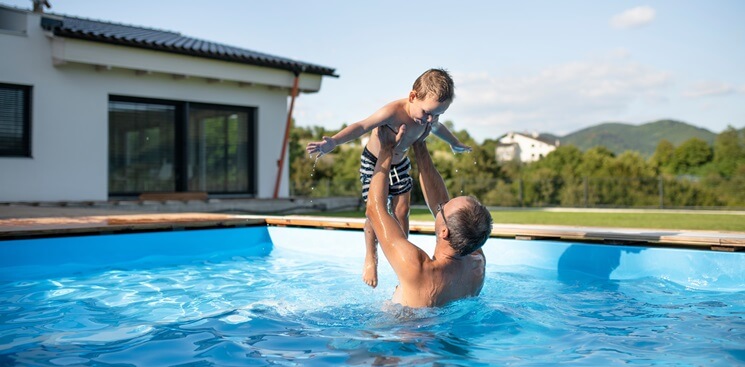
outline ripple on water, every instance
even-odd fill
[[[620,363],[649,364],[673,360],[692,365],[741,365],[745,341],[745,299],[743,292],[703,292],[657,278],[612,281],[578,276],[560,280],[555,273],[538,269],[490,266],[482,295],[435,309],[413,310],[388,303],[396,280],[391,271],[381,270],[379,288],[372,290],[360,281],[361,264],[329,263],[317,257],[284,253],[280,256],[209,263],[200,262],[149,270],[115,270],[46,281],[0,284],[0,362],[9,359],[25,365],[44,364],[64,365],[95,364],[178,365],[198,362],[219,364],[295,364],[311,363],[343,365],[396,363],[401,364],[539,364],[606,365]]]

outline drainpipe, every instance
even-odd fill
[[[278,161],[278,168],[274,191],[273,197],[274,199],[278,198],[278,193],[281,181],[284,163],[289,139],[292,116],[295,100],[298,93],[298,86],[300,74],[304,68],[303,69],[294,71],[294,76],[295,74],[291,96],[291,101],[286,122],[285,131],[281,152],[280,158]]]

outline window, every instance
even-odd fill
[[[31,87],[6,84],[0,84],[0,157],[31,157],[30,127],[31,121],[30,117],[31,109]]]
[[[252,136],[249,112],[233,108],[191,104],[189,108],[188,158],[187,163],[189,168],[188,177],[188,191],[204,191],[216,193],[242,193],[252,191],[250,181],[249,147],[254,145],[248,143]]]
[[[174,171],[175,149],[176,105],[149,103],[130,101],[109,101],[109,192],[119,194],[136,194],[144,192],[163,192],[176,191],[176,183]]]
[[[26,35],[26,29],[27,21],[25,12],[17,10],[5,8],[0,8],[0,32],[7,34],[22,35]]]
[[[203,191],[212,194],[242,194],[255,195],[255,146],[254,109],[241,107],[111,96],[109,105],[109,196],[126,196],[149,192]]]

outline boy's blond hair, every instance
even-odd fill
[[[434,97],[439,102],[452,101],[454,97],[454,83],[449,73],[444,69],[439,68],[437,69],[430,69],[426,71],[415,80],[412,88],[416,93],[416,97],[421,100],[423,100],[430,96]]]

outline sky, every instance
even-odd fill
[[[339,78],[324,77],[320,93],[299,95],[294,109],[295,124],[336,129],[363,119],[390,101],[406,97],[416,77],[429,68],[441,67],[450,71],[456,84],[456,99],[440,121],[452,120],[456,130],[466,130],[478,141],[496,138],[508,132],[545,132],[561,136],[602,122],[622,122],[636,125],[663,119],[675,119],[718,133],[729,127],[745,128],[745,0],[691,0],[637,1],[615,0],[426,1],[272,0],[188,0],[49,0],[52,6],[49,12],[180,32],[185,35],[334,68]],[[2,4],[31,9],[32,0],[0,0]]]

